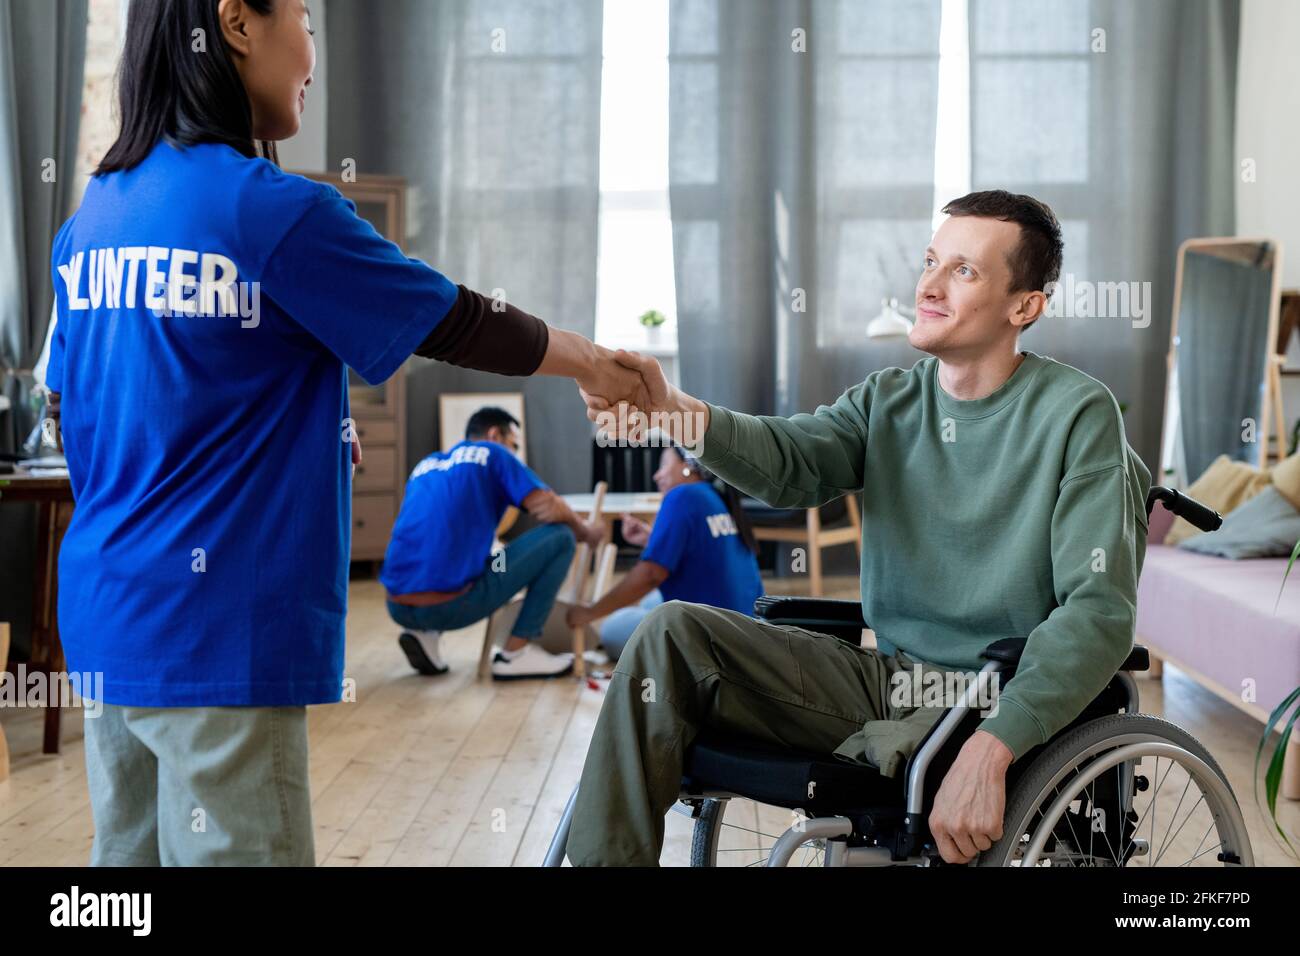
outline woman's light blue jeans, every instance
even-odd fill
[[[95,833],[90,863],[94,866],[314,866],[315,856],[308,767],[307,709],[303,706],[265,707],[193,707],[155,708],[104,704],[100,715],[85,718],[85,763]]]
[[[493,558],[488,559],[484,571],[465,594],[441,604],[429,606],[411,606],[387,601],[388,612],[395,623],[407,629],[448,631],[464,628],[486,618],[509,601],[519,590],[526,588],[527,592],[513,631],[514,636],[531,640],[540,637],[557,595],[568,573],[576,547],[574,534],[565,524],[547,524],[533,529],[519,536],[505,547],[502,571],[493,570]]]
[[[619,609],[608,616],[600,625],[600,641],[611,661],[617,661],[636,628],[652,609],[663,603],[663,598],[659,590],[653,590],[636,605]]]

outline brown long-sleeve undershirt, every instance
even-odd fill
[[[459,295],[450,310],[416,350],[414,354],[467,368],[507,375],[524,376],[534,374],[546,354],[549,339],[549,328],[543,321],[506,303],[501,303],[459,284]]]

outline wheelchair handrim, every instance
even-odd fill
[[[1070,772],[1077,772],[1077,776],[1066,790],[1059,794],[1042,817],[1020,862],[1021,866],[1036,866],[1046,844],[1069,806],[1094,781],[1103,773],[1126,762],[1144,757],[1165,757],[1186,768],[1206,797],[1213,822],[1220,835],[1223,851],[1237,856],[1242,866],[1253,866],[1253,855],[1243,819],[1231,790],[1218,772],[1193,752],[1172,743],[1144,739],[1112,749],[1118,737],[1095,745],[1080,756],[1101,750],[1110,750],[1079,769],[1078,765],[1064,767],[1041,788],[1037,799],[1031,805],[1029,814],[1036,813],[1044,800]]]
[[[763,830],[760,816],[757,829],[725,821],[725,816],[733,800],[744,798],[737,794],[719,793],[710,795],[701,801],[698,814],[691,813],[696,822],[692,838],[692,865],[717,866],[722,853],[755,854],[759,858],[741,865],[747,867],[772,866],[773,855],[791,834],[800,832],[800,827],[792,827],[781,833],[769,833]],[[825,838],[817,832],[820,824],[827,821],[817,818],[804,818],[810,831],[796,839],[797,846],[787,848],[791,857],[800,850],[804,851],[801,866],[824,865],[826,861]],[[755,847],[722,847],[723,834],[727,832],[749,834],[755,838]],[[762,846],[763,839],[772,841],[770,846]],[[708,862],[695,862],[706,858]],[[679,802],[674,809],[683,806]]]

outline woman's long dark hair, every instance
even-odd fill
[[[673,444],[673,449],[686,466],[702,480],[710,484],[723,500],[744,545],[752,554],[757,554],[759,550],[751,523],[743,508],[739,492],[724,481],[716,476],[680,446]]]
[[[121,128],[117,139],[96,168],[95,175],[134,168],[164,138],[180,147],[205,143],[225,143],[248,157],[259,156],[277,162],[275,143],[254,140],[251,105],[244,86],[224,41],[218,17],[218,0],[131,0],[124,43],[117,74],[118,100]],[[258,15],[268,16],[273,12],[275,0],[243,0]]]

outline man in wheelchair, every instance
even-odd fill
[[[995,707],[964,742],[936,792],[927,823],[943,861],[968,862],[1001,838],[1009,767],[1072,722],[1111,680],[1133,646],[1137,581],[1145,551],[1149,472],[1127,443],[1121,411],[1107,387],[1072,367],[1019,348],[1019,335],[1041,317],[1062,262],[1061,228],[1049,207],[1031,197],[988,190],[953,200],[925,255],[916,290],[917,319],[908,341],[929,355],[909,369],[879,369],[828,406],[789,418],[746,415],[703,402],[668,384],[655,359],[624,352],[619,359],[641,370],[645,385],[639,408],[682,442],[682,423],[693,415],[703,437],[700,460],[728,483],[778,508],[807,508],[862,490],[861,608],[878,639],[874,650],[730,611],[674,602],[661,606],[640,625],[612,675],[579,784],[567,852],[574,865],[657,865],[663,838],[665,813],[678,798],[686,750],[703,730],[876,767],[885,778],[903,774],[909,756],[952,701],[900,699],[895,675],[921,667],[974,674],[987,647],[1002,638],[1028,636],[1013,678],[1000,688]],[[608,423],[611,408],[587,396],[589,417]]]

